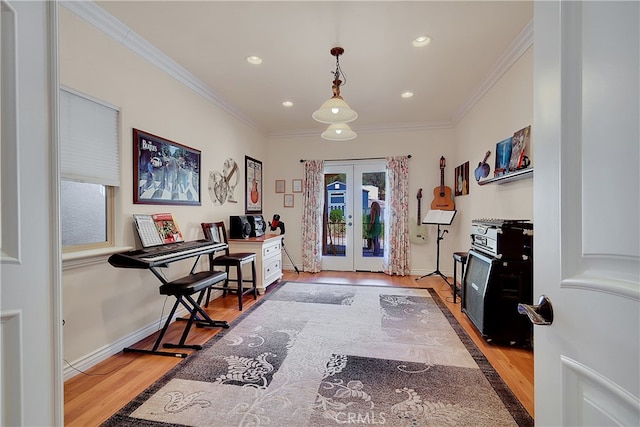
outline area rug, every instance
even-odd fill
[[[435,292],[427,289],[287,282],[278,286],[232,324],[230,329],[217,335],[198,352],[188,358],[105,422],[103,426],[266,426],[287,427],[353,425],[422,426],[532,426],[533,421],[445,307]]]

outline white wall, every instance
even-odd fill
[[[243,185],[236,187],[237,204],[213,205],[208,192],[208,171],[222,170],[224,159],[233,157],[242,169],[245,154],[261,160],[265,157],[265,138],[227,114],[199,95],[65,9],[60,8],[60,76],[61,84],[121,108],[121,185],[116,195],[116,239],[119,245],[136,246],[137,240],[131,214],[139,213],[173,212],[187,240],[203,238],[200,223],[228,219],[229,215],[244,213]],[[64,270],[63,278],[64,354],[66,359],[73,362],[157,321],[160,317],[165,299],[158,292],[159,281],[147,270],[118,269],[110,266],[105,260],[101,263]],[[133,205],[133,186],[132,131],[134,127],[201,151],[201,206]],[[165,273],[169,279],[179,277],[187,272],[192,264],[186,262],[173,264]],[[167,315],[173,301],[169,300],[163,314]]]
[[[439,162],[440,156],[452,157],[455,149],[455,137],[453,128],[404,132],[372,133],[362,133],[354,140],[343,142],[330,142],[319,137],[270,138],[265,171],[265,193],[266,207],[265,214],[269,218],[275,213],[279,213],[286,226],[286,246],[299,267],[302,263],[301,252],[301,223],[303,198],[301,193],[295,193],[294,208],[284,208],[282,194],[275,194],[275,179],[286,179],[287,189],[291,189],[291,180],[304,178],[303,166],[298,160],[323,160],[412,155],[409,166],[410,217],[417,218],[417,194],[419,188],[423,188],[422,210],[423,216],[429,208],[433,197],[433,188],[440,185],[440,173]],[[411,245],[411,268],[414,274],[430,272],[435,268],[435,241],[430,237],[436,234],[431,230],[429,241],[426,245]],[[445,184],[452,186],[453,173],[445,175]],[[292,269],[286,256],[283,260],[284,269]],[[449,249],[444,241],[441,249],[442,253]]]
[[[457,125],[455,131],[456,147],[454,155],[448,163],[451,167],[449,173],[453,179],[453,168],[469,160],[470,174],[469,195],[455,197],[456,207],[458,211],[451,232],[444,238],[453,241],[451,247],[456,251],[467,251],[470,243],[470,224],[473,219],[482,218],[533,219],[533,178],[501,184],[478,185],[473,175],[474,170],[482,160],[487,150],[492,152],[487,162],[491,167],[489,178],[493,176],[495,161],[495,148],[497,143],[511,136],[516,131],[532,124],[533,118],[533,48],[529,48],[522,56],[463,118]],[[532,129],[530,142],[524,151],[531,161],[531,165],[535,167],[535,160],[532,155],[536,129]],[[449,252],[445,257],[446,267],[453,263]]]

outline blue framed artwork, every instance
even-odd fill
[[[513,137],[510,137],[496,144],[496,151],[494,173],[494,177],[498,177],[508,173],[512,150],[512,145]]]

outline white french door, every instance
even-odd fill
[[[341,162],[327,162],[324,169],[325,185],[325,200],[323,226],[323,255],[322,266],[323,270],[349,271],[382,271],[385,248],[384,241],[384,231],[386,180],[386,166],[383,160],[375,161]],[[380,224],[380,234],[376,237],[371,235],[368,229],[371,206],[375,202],[381,207]]]

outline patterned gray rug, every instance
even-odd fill
[[[200,351],[188,358],[105,422],[103,426],[274,426],[279,427],[361,425],[415,426],[533,426],[532,420],[433,291],[426,289],[288,282],[279,285],[233,323],[230,329],[217,335]]]

